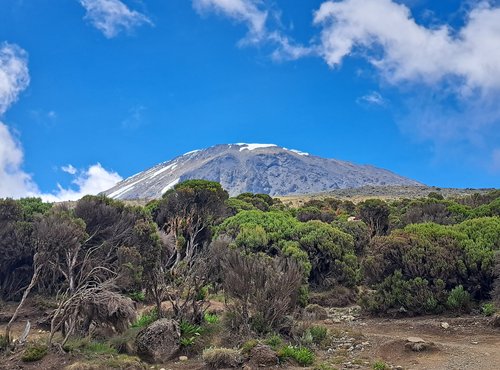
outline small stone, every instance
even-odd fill
[[[442,322],[441,325],[442,328],[444,329],[448,329],[450,325],[446,322]]]
[[[405,347],[412,350],[413,351],[418,352],[426,350],[435,345],[431,342],[425,342],[422,338],[416,337],[408,337],[406,343],[405,342]]]
[[[472,341],[471,343],[475,345],[480,344],[476,341]]]
[[[425,342],[422,338],[416,337],[408,337],[406,341],[410,343],[421,343]]]
[[[186,356],[180,356],[179,359],[179,361],[183,362],[188,360],[188,357]]]

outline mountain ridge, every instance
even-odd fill
[[[102,194],[118,199],[156,199],[180,182],[190,179],[205,179],[219,182],[233,196],[244,192],[263,193],[275,196],[306,194],[322,192],[335,189],[355,188],[368,185],[376,186],[393,185],[423,185],[416,181],[396,174],[388,170],[369,165],[361,165],[346,161],[322,158],[299,150],[281,147],[275,144],[259,144],[238,143],[234,144],[220,144],[204,149],[197,149],[175,157],[129,177]]]

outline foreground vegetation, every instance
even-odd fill
[[[38,361],[56,348],[82,355],[100,353],[114,361],[124,352],[156,363],[159,357],[146,346],[154,330],[168,330],[177,335],[173,353],[199,354],[211,367],[235,367],[252,358],[270,365],[289,362],[304,366],[315,364],[315,352],[332,338],[326,327],[311,324],[307,318],[325,318],[324,307],[359,303],[367,313],[379,315],[409,315],[480,312],[493,317],[500,302],[500,190],[446,199],[437,191],[426,197],[388,201],[369,199],[357,204],[332,198],[312,200],[295,209],[266,195],[245,193],[231,199],[218,183],[201,180],[191,180],[177,185],[160,199],[142,206],[132,206],[101,196],[88,196],[73,204],[47,204],[38,199],[0,200],[0,296],[3,301],[16,301],[18,306],[0,339],[0,349],[8,352],[23,348],[23,361]],[[27,346],[29,326],[25,336],[13,341],[11,329],[27,301],[35,294],[48,302],[47,338]],[[224,301],[223,313],[214,311],[213,300]],[[123,363],[137,363],[137,358],[123,355]],[[137,304],[149,307],[138,315]]]

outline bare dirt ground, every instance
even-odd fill
[[[358,314],[356,309],[348,308],[331,308],[328,319],[312,323],[327,326],[334,338],[333,343],[329,343],[317,352],[316,366],[322,365],[331,369],[372,369],[375,361],[381,361],[394,369],[460,370],[465,369],[500,370],[500,328],[494,328],[489,317],[468,315],[459,317],[442,316],[429,316],[397,319],[365,317]],[[68,355],[53,352],[37,363],[23,363],[20,359],[21,353],[6,356],[0,354],[0,369],[62,369],[78,360]],[[24,328],[25,322],[29,318],[32,324],[30,339],[42,339],[48,333],[37,325],[37,317],[34,309],[27,309],[13,328],[14,336],[18,336]],[[174,362],[154,366],[146,365],[146,369],[197,370],[205,369],[203,362],[199,357],[193,356],[186,362]],[[405,347],[407,337],[419,337],[433,345],[430,349],[420,352],[415,352]],[[0,333],[4,331],[6,323],[5,318],[9,316],[10,307],[3,306],[0,315]],[[289,365],[280,365],[284,369],[300,369]],[[442,323],[446,323],[450,326],[444,329]]]
[[[326,363],[338,361],[337,368],[371,368],[374,361],[379,360],[393,367],[399,367],[403,369],[415,369],[450,370],[473,369],[496,370],[500,369],[500,329],[490,326],[491,319],[481,316],[448,317],[444,316],[428,316],[426,317],[395,319],[373,318],[356,318],[352,321],[337,324],[326,321],[328,327],[332,330],[345,330],[363,334],[361,339],[364,344],[361,351],[353,351],[343,358],[336,358],[335,354],[323,353],[323,359]],[[434,344],[431,349],[420,352],[415,352],[405,347],[407,337],[419,337],[425,341]],[[446,323],[450,326],[446,329],[442,327],[441,323]]]

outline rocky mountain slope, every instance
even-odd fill
[[[359,165],[344,161],[323,158],[299,151],[280,147],[273,144],[252,144],[241,143],[237,144],[217,145],[206,149],[192,151],[166,162],[161,163],[145,171],[126,179],[104,193],[112,198],[121,199],[156,199],[178,183],[188,179],[205,179],[219,182],[233,196],[244,192],[263,193],[273,196],[317,193],[336,189],[355,188],[363,186],[404,185],[422,185],[416,181],[395,174],[387,170],[368,165]]]

